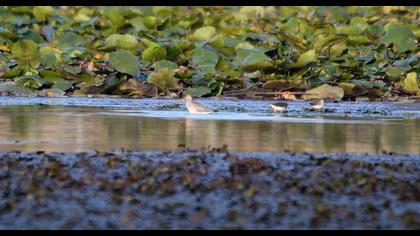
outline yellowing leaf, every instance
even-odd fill
[[[358,35],[363,33],[369,26],[370,25],[366,23],[366,20],[360,17],[354,17],[350,22],[350,24],[346,26],[336,26],[336,28],[337,32],[341,34],[354,35]]]
[[[177,86],[177,81],[175,77],[174,78],[175,73],[174,70],[169,70],[171,69],[164,68],[150,74],[147,79],[147,82],[156,85],[159,89],[160,90],[165,92],[170,88],[176,88]]]
[[[296,96],[290,92],[288,91],[283,91],[285,92],[281,92],[281,95],[283,99],[288,100],[296,100]]]
[[[210,26],[206,26],[201,28],[200,28],[195,31],[193,35],[193,37],[197,40],[205,41],[209,41],[212,39],[216,32],[216,30],[214,27]]]
[[[407,92],[411,93],[415,93],[419,91],[419,87],[417,81],[417,73],[415,72],[410,72],[412,73],[408,73],[406,77],[403,81],[402,83],[403,89]]]
[[[7,52],[11,51],[10,50],[8,46],[6,45],[0,45],[0,50]]]
[[[260,6],[244,6],[240,8],[240,13],[245,14],[251,17],[257,17],[255,16],[264,17],[265,13],[265,11],[264,7]]]
[[[342,88],[343,88],[345,94],[352,94],[353,92],[353,88],[356,86],[352,83],[342,82],[337,85]]]
[[[317,60],[317,56],[315,52],[315,50],[310,50],[306,52],[302,54],[301,54],[297,62],[293,64],[290,65],[290,68],[301,68],[305,66],[311,62],[315,62]]]
[[[164,59],[166,56],[166,49],[160,46],[152,46],[143,51],[142,55],[142,59],[151,62],[156,62],[156,61]]]
[[[24,65],[29,65],[33,67],[38,67],[40,63],[40,59],[38,45],[34,42],[31,40],[23,40],[13,44],[12,49],[12,54],[19,64]]]
[[[128,49],[126,50],[136,49],[138,46],[138,42],[134,35],[127,34],[123,34],[125,35],[119,34],[112,34],[107,38],[105,42],[106,46],[110,47],[114,47],[122,49]]]
[[[342,89],[344,88],[331,86],[327,84],[325,84],[310,90],[306,91],[304,95],[303,94],[303,99],[307,100],[310,99],[322,99],[329,98],[338,101],[342,99],[344,95],[344,90]]]
[[[35,17],[39,20],[41,21],[45,21],[47,16],[53,13],[54,11],[54,9],[50,6],[36,6],[34,7],[32,12]]]

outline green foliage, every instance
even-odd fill
[[[246,49],[240,48],[236,50],[240,64],[243,70],[247,72],[253,72],[253,71],[266,69],[272,67],[272,64],[269,57],[263,53],[255,50],[253,49]]]
[[[416,48],[416,40],[415,36],[411,30],[406,26],[397,24],[390,24],[385,27],[386,33],[386,34],[382,37],[381,42],[386,44],[388,45],[392,43],[396,47],[397,51],[401,52],[405,52],[409,50],[415,50]]]
[[[162,47],[157,45],[158,46],[152,46],[143,51],[142,55],[142,59],[149,62],[156,62],[156,61],[164,59],[166,56],[166,52],[165,48]]]
[[[140,62],[138,57],[124,50],[119,50],[111,53],[109,58],[112,65],[114,69],[122,73],[126,73],[131,75],[135,77],[139,77],[140,69]]]
[[[107,47],[113,47],[121,49],[128,49],[126,50],[136,49],[138,46],[138,42],[136,38],[132,35],[128,34],[121,35],[123,34],[112,34],[106,39],[105,43]]]
[[[206,26],[198,29],[194,32],[193,37],[197,40],[205,41],[209,41],[212,39],[216,32],[216,30],[214,27],[210,26]]]
[[[341,87],[337,87],[331,86],[327,84],[325,84],[318,87],[311,89],[307,91],[306,92],[303,97],[305,99],[322,99],[327,98],[339,101],[343,98],[344,94],[344,89]]]
[[[158,70],[165,68],[171,69],[174,70],[179,66],[175,63],[167,60],[161,60],[159,61],[158,61],[152,65],[153,69],[157,71]]]
[[[23,40],[17,42],[13,44],[12,49],[12,55],[20,65],[35,67],[35,68],[39,66],[40,62],[40,60],[39,49],[37,44],[31,40]]]
[[[45,21],[47,17],[48,16],[52,14],[54,10],[51,6],[35,6],[32,12],[35,17],[39,20],[41,21]]]
[[[49,47],[44,47],[39,50],[40,54],[40,62],[47,67],[53,67],[61,62],[62,62],[62,52],[59,50],[55,48]]]
[[[36,90],[49,89],[55,87],[68,92],[78,92],[89,91],[89,86],[104,86],[109,93],[117,86],[108,84],[105,79],[111,76],[120,84],[131,77],[142,80],[147,79],[165,93],[168,88],[181,89],[188,93],[202,96],[222,94],[226,90],[236,90],[245,88],[279,90],[304,91],[326,84],[343,89],[346,97],[354,97],[363,94],[378,95],[385,92],[408,95],[418,93],[412,73],[417,73],[420,62],[418,42],[420,34],[419,19],[415,16],[420,7],[318,7],[314,6],[304,7],[227,6],[215,7],[64,7],[37,6],[33,7],[2,7],[0,14],[3,23],[0,27],[0,64],[3,78],[15,78],[18,85]],[[55,80],[38,71],[58,72]],[[34,73],[28,77],[27,72]]]
[[[164,68],[152,73],[148,76],[147,81],[148,82],[155,85],[159,88],[160,91],[166,92],[168,89],[177,87],[177,81],[175,77],[174,78],[175,73],[174,71],[166,68]]]
[[[201,97],[203,96],[211,93],[211,89],[210,89],[207,87],[201,86],[197,86],[199,87],[191,88],[187,88],[184,92],[185,95],[190,95],[194,97]]]
[[[404,90],[410,93],[416,93],[420,90],[417,81],[417,73],[415,72],[410,72],[412,73],[407,74],[406,78],[404,79],[402,84]]]
[[[198,48],[194,50],[194,53],[192,59],[193,64],[202,71],[206,73],[214,73],[216,72],[215,68],[219,59],[217,54],[211,51],[199,48]]]

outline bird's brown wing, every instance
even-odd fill
[[[286,107],[289,105],[287,103],[279,102],[275,103],[272,103],[272,105],[282,107]]]
[[[316,105],[320,102],[317,100],[312,100],[314,101],[310,101],[309,104],[312,105]]]
[[[197,105],[196,108],[196,110],[199,112],[213,112],[213,111],[212,109],[200,104],[201,105]]]

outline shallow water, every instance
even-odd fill
[[[0,107],[0,151],[18,150],[23,151],[89,151],[95,149],[101,151],[122,148],[129,150],[174,150],[185,147],[196,149],[210,146],[219,148],[225,143],[231,151],[255,152],[303,151],[310,152],[354,152],[379,153],[383,151],[401,153],[420,154],[420,119],[399,119],[381,118],[371,119],[363,118],[307,116],[287,115],[264,112],[220,112],[208,115],[191,115],[187,112],[166,110],[158,111],[141,108],[113,107],[95,107],[22,105],[4,106]]]

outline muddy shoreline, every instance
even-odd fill
[[[415,102],[408,103],[396,102],[327,102],[324,107],[331,111],[327,112],[306,111],[309,106],[309,101],[297,100],[295,101],[288,101],[289,109],[288,114],[292,115],[315,116],[332,116],[351,117],[394,118],[420,118],[420,102]],[[69,106],[103,107],[151,110],[176,111],[185,110],[185,103],[182,99],[166,98],[131,99],[123,98],[65,97],[25,97],[3,96],[0,100],[0,106],[27,105],[46,105]],[[195,100],[220,112],[247,112],[270,113],[273,111],[268,104],[279,100],[257,100],[225,98],[221,99],[217,98],[207,98]]]
[[[326,154],[292,153],[230,153],[223,148],[204,151],[187,150],[175,152],[133,152],[125,151],[69,153],[50,153],[0,152],[0,184],[2,190],[0,200],[0,229],[236,229],[420,229],[420,156],[391,154],[374,155],[343,153]]]

